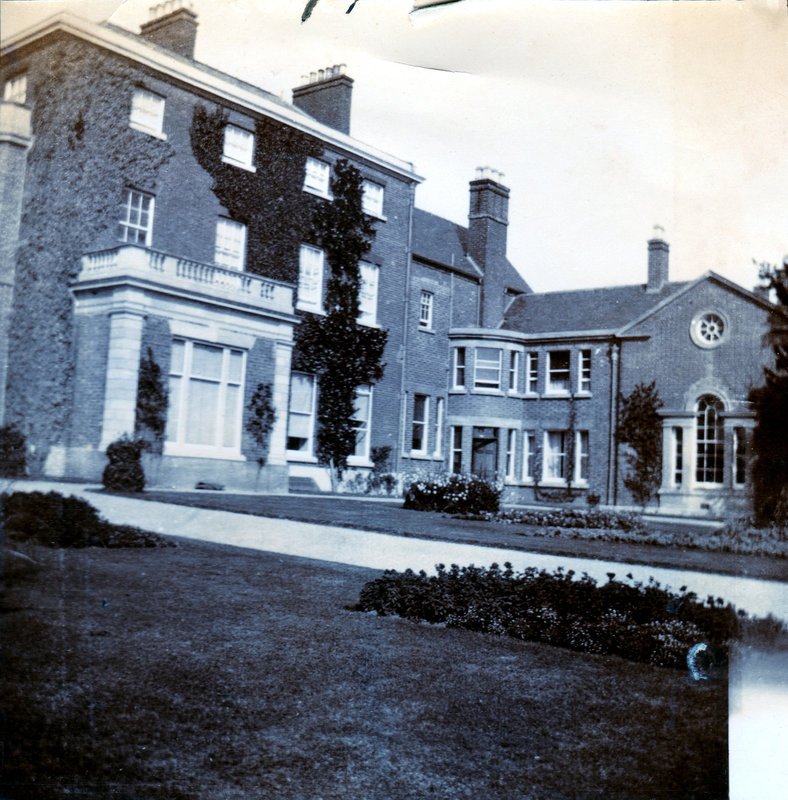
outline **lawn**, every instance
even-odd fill
[[[175,548],[53,550],[25,544],[41,569],[11,581],[2,597],[4,760],[3,799],[66,798],[297,800],[379,800],[479,798],[722,798],[727,794],[727,688],[723,683],[693,682],[686,672],[562,650],[555,647],[345,610],[374,571],[187,541]]]
[[[720,537],[711,530],[688,523],[648,522],[648,532],[641,534],[622,531],[562,530],[521,524],[454,518],[444,514],[404,509],[400,503],[333,497],[248,495],[217,492],[167,492],[154,489],[130,496],[142,499],[270,517],[348,527],[412,537],[453,541],[541,553],[592,558],[628,563],[711,572],[771,580],[788,581],[788,559],[773,556],[714,551],[691,546],[692,542],[714,544]]]

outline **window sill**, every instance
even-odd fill
[[[548,488],[567,488],[568,485],[566,480],[562,479],[544,479],[539,485]],[[583,489],[588,488],[588,482],[584,480],[572,482],[572,489]]]
[[[133,129],[139,132],[144,133],[158,139],[165,141],[167,140],[167,135],[161,131],[156,130],[132,121],[130,121],[129,126]]]
[[[473,394],[478,394],[490,396],[497,396],[504,397],[504,392],[499,389],[488,388],[480,387],[473,387]]]
[[[522,395],[523,400],[524,399],[539,399],[540,395],[537,393],[531,392],[527,392]]]
[[[420,460],[429,461],[433,460],[431,456],[425,452],[417,451],[411,451],[407,453],[406,452],[405,457],[416,460]]]
[[[353,456],[349,456],[347,460],[348,466],[366,468],[371,468],[374,466],[368,457]]]
[[[431,327],[430,327],[419,325],[418,330],[421,332],[433,335],[435,335],[436,331]]]
[[[465,387],[454,386],[449,390],[449,394],[455,394],[459,395],[461,394],[463,395],[469,393]]]
[[[590,398],[593,396],[591,392],[581,391],[580,391],[575,394],[575,397],[580,398]]]
[[[223,155],[221,159],[223,163],[240,168],[252,173],[256,173],[256,167],[250,164],[244,162],[238,161],[229,157]]]
[[[569,398],[571,393],[567,390],[548,390],[542,395],[546,398]]]
[[[383,222],[387,222],[387,217],[380,213],[380,214],[362,208],[362,212],[366,215],[374,219]]]
[[[375,321],[375,322],[358,319],[358,324],[368,328],[379,329],[381,328],[380,324]]]
[[[310,186],[304,185],[303,187],[303,191],[312,195],[328,201],[331,201],[335,198],[329,193]]]
[[[326,312],[323,308],[319,308],[310,304],[304,303],[300,301],[297,301],[295,307],[298,310],[316,314],[321,316],[325,316]]]
[[[312,464],[318,464],[318,459],[314,456],[296,451],[286,451],[286,460],[296,462]]]
[[[247,459],[236,449],[194,445],[187,445],[165,442],[163,452],[163,456],[187,457],[231,461],[245,462]]]

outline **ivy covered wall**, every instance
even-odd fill
[[[125,185],[155,193],[159,171],[173,155],[170,143],[132,130],[128,125],[133,84],[145,81],[138,71],[110,54],[71,38],[64,38],[30,56],[27,66],[29,102],[33,109],[34,146],[29,151],[9,345],[7,420],[18,424],[36,450],[35,459],[40,467],[51,444],[68,444],[67,435],[73,404],[75,330],[69,282],[78,273],[80,257],[114,234]]]
[[[270,119],[258,120],[255,125],[255,172],[248,171],[222,161],[224,130],[228,120],[228,112],[220,107],[210,111],[203,105],[197,105],[194,110],[191,131],[191,144],[195,158],[213,179],[212,190],[231,218],[247,226],[246,271],[297,284],[300,245],[307,239],[315,206],[320,201],[302,190],[307,156],[318,157],[323,153],[320,144],[310,136]]]

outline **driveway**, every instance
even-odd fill
[[[533,553],[501,547],[393,535],[330,525],[271,518],[114,496],[93,491],[86,485],[22,481],[15,481],[9,488],[21,490],[56,491],[83,497],[95,506],[110,522],[130,524],[166,535],[200,540],[294,556],[347,564],[379,570],[389,569],[433,571],[436,563],[485,566],[510,562],[516,570],[534,567],[551,571],[559,567],[581,574],[585,572],[598,581],[605,582],[609,572],[620,578],[630,575],[637,581],[648,582],[651,578],[676,590],[685,586],[702,598],[709,596],[720,597],[751,614],[762,616],[770,614],[788,622],[788,583],[679,569],[553,554]]]

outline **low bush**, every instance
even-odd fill
[[[495,518],[500,521],[545,527],[566,528],[616,529],[639,532],[646,530],[639,515],[631,512],[619,512],[602,510],[597,508],[584,509],[562,508],[560,509],[530,510],[513,509],[501,512]]]
[[[422,511],[437,511],[452,514],[467,514],[498,513],[502,489],[497,484],[472,476],[452,474],[444,478],[429,480],[418,480],[410,484],[404,495],[404,508]]]
[[[113,525],[101,517],[96,509],[88,502],[76,497],[65,497],[55,492],[17,492],[0,494],[0,520],[9,540],[27,541],[55,548],[79,548],[91,546],[104,547],[140,547],[171,546],[171,542],[155,534],[129,526]]]
[[[125,436],[113,442],[107,447],[106,454],[109,461],[103,472],[102,479],[105,488],[120,491],[140,492],[144,489],[145,477],[141,462],[141,456],[146,447],[146,443],[140,439],[130,439]]]
[[[0,426],[0,477],[11,478],[20,478],[26,476],[26,444],[24,435],[13,425]]]
[[[507,562],[502,570],[497,564],[487,568],[437,565],[434,576],[425,573],[386,571],[383,576],[364,585],[354,610],[375,612],[518,638],[544,642],[580,651],[617,655],[635,661],[686,669],[688,649],[701,641],[725,657],[729,640],[739,637],[743,615],[721,600],[710,597],[704,603],[682,586],[681,595],[668,591],[652,580],[647,585],[617,581],[611,572],[607,583],[600,585],[586,574],[575,580],[575,572],[559,569],[552,573],[531,568],[516,574]]]

